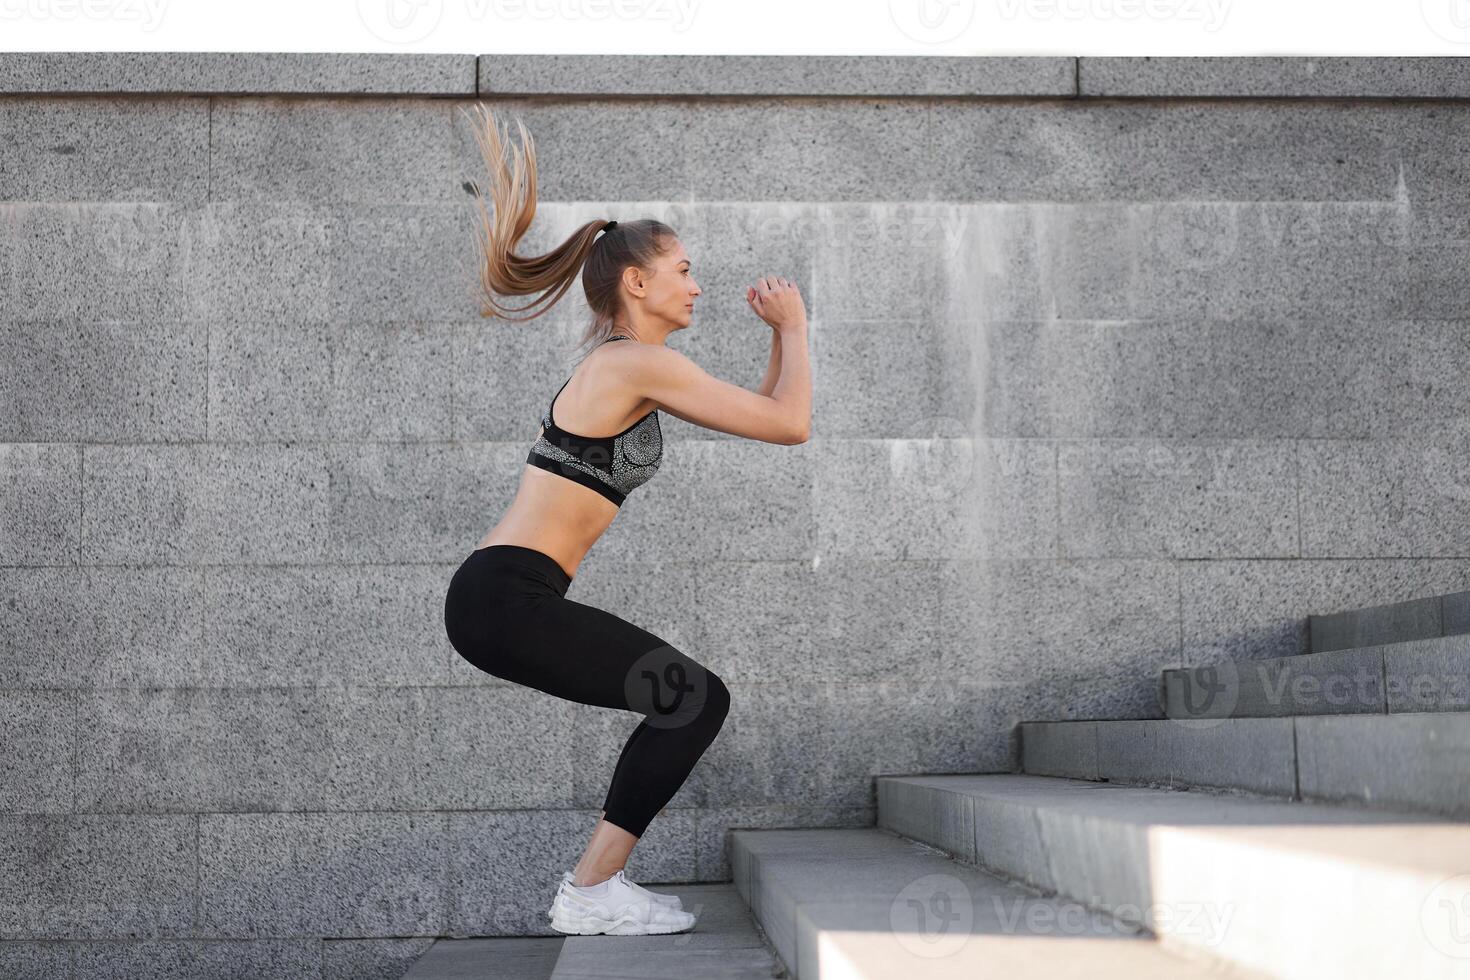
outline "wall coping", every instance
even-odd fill
[[[472,96],[476,94],[476,60],[474,55],[371,53],[50,52],[0,53],[0,94],[256,94]]]
[[[1470,99],[1470,59],[1454,57],[1326,57],[1306,56],[1196,57],[587,55],[482,55],[385,53],[24,52],[0,54],[0,94],[225,94],[555,97],[788,97],[817,96],[978,98],[986,97],[1123,98],[1291,98]]]

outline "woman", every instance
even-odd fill
[[[767,375],[756,393],[714,378],[664,342],[675,332],[689,327],[699,292],[688,256],[672,228],[656,220],[589,222],[546,256],[521,257],[513,251],[535,217],[535,144],[518,120],[524,153],[507,166],[504,137],[492,114],[481,106],[474,130],[489,173],[493,216],[478,189],[484,316],[536,309],[530,320],[549,309],[580,273],[594,318],[582,339],[592,347],[548,405],[510,508],[457,569],[447,591],[444,614],[448,638],[461,657],[490,674],[577,703],[636,711],[644,716],[624,745],[589,845],[574,869],[564,874],[548,916],[560,933],[631,935],[684,932],[696,921],[675,896],[656,894],[625,878],[623,870],[632,848],[717,735],[730,706],[729,692],[718,676],[655,635],[612,614],[565,597],[582,559],[615,517],[626,495],[653,476],[663,458],[659,410],[706,428],[786,446],[807,441],[811,413],[806,310],[796,284],[782,277],[764,276],[746,292],[749,305],[774,331]],[[500,306],[496,296],[542,294],[518,311]]]

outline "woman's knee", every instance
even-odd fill
[[[731,706],[731,699],[730,692],[721,678],[713,672],[706,670],[708,689],[705,707],[705,713],[716,728],[720,727],[727,716]]]
[[[712,742],[721,729],[731,706],[730,692],[720,677],[713,672],[705,671],[703,681],[703,695],[699,712],[692,722],[691,727],[699,735],[699,741],[706,745]]]
[[[670,727],[687,728],[703,732],[711,739],[720,730],[731,706],[730,692],[720,676],[692,661],[685,660],[684,684],[673,709],[655,723]]]

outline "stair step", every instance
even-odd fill
[[[1093,980],[1112,978],[1259,978],[1264,975],[1239,968],[1193,949],[1167,950],[1149,933],[1064,898],[1050,897],[956,860],[934,848],[879,828],[732,831],[730,846],[734,882],[794,978],[806,980],[825,978],[932,980],[984,977]]]
[[[418,958],[404,975],[402,980],[468,980],[481,977],[495,977],[499,980],[550,980],[557,960],[564,937],[534,937],[499,937],[456,939],[438,939]]]
[[[1418,598],[1387,604],[1308,617],[1309,649],[1313,653],[1449,635],[1470,633],[1470,590],[1441,595]]]
[[[439,939],[412,965],[403,980],[467,980],[492,977],[498,980],[590,980],[594,978],[624,978],[685,980],[693,976],[713,980],[767,980],[784,975],[772,948],[761,935],[745,903],[731,883],[655,885],[653,890],[680,896],[685,908],[699,916],[693,931],[661,936],[552,936]]]
[[[1020,723],[1022,769],[1026,774],[1181,788],[1206,787],[1325,802],[1368,804],[1383,808],[1465,819],[1470,812],[1470,713],[1423,712],[1419,713],[1325,715],[1264,718],[1095,720]]]
[[[1166,669],[1163,673],[1166,718],[1184,719],[1362,713],[1470,711],[1470,637],[1469,633],[1269,659],[1225,662],[1197,667]]]
[[[685,909],[695,913],[699,920],[690,932],[663,936],[567,936],[551,980],[606,980],[623,977],[632,980],[765,980],[786,975],[769,942],[761,935],[746,903],[732,883],[692,885],[655,885],[654,891],[679,895]]]
[[[1450,913],[1470,906],[1470,827],[1421,815],[1216,793],[1146,788],[1036,775],[997,774],[876,778],[879,825],[986,868],[1150,927],[1167,950],[1190,946],[1285,980],[1362,977],[1464,978],[1470,970],[1470,938]]]

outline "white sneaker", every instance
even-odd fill
[[[650,899],[646,890],[641,893],[626,878],[620,868],[612,877],[599,884],[601,894],[594,894],[563,879],[548,914],[552,928],[563,933],[577,935],[645,935],[679,933],[691,929],[697,920],[693,914]]]
[[[675,909],[683,909],[682,900],[676,895],[653,892],[640,884],[624,877],[627,883],[635,891],[646,897]],[[567,870],[563,876],[563,881],[570,883],[574,880],[573,870]]]

